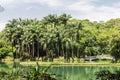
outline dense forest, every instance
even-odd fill
[[[98,22],[96,21],[92,22],[87,19],[83,20],[76,19],[71,16],[72,15],[65,14],[57,15],[53,14],[49,14],[49,15],[44,17],[40,20],[36,19],[20,19],[22,18],[14,19],[10,20],[6,25],[5,29],[4,30],[0,32],[0,60],[1,60],[7,56],[13,57],[13,59],[17,59],[24,60],[28,59],[33,60],[39,60],[39,58],[42,58],[42,61],[53,61],[55,57],[56,58],[63,57],[66,62],[70,62],[70,58],[71,59],[73,63],[76,57],[79,63],[81,57],[82,58],[84,59],[86,55],[91,56],[104,55],[104,54],[113,56],[116,62],[119,61],[120,57],[120,20],[119,18],[110,20],[105,22],[103,21]]]

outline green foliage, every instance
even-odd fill
[[[4,48],[0,48],[0,59],[4,58],[8,55],[9,51],[6,47],[2,47]]]
[[[8,47],[4,47],[0,48],[0,59],[2,59],[6,57],[7,56],[11,56],[12,58],[14,52],[15,53],[16,53],[16,49],[14,47],[12,52],[12,47],[10,46],[6,46]]]
[[[54,78],[52,74],[48,73],[48,71],[51,66],[49,66],[45,68],[42,68],[41,65],[40,67],[38,63],[36,63],[36,66],[32,67],[33,66],[29,66],[25,67],[24,65],[24,67],[18,63],[14,62],[13,71],[8,73],[0,71],[0,78],[3,80],[56,80],[56,75],[54,75]]]
[[[37,62],[36,68],[33,68],[29,71],[31,72],[28,72],[27,76],[27,80],[57,80],[54,78],[50,76],[52,75],[47,73],[50,67],[49,65],[48,67],[44,69],[40,68],[40,67]]]
[[[111,41],[111,50],[110,51],[112,56],[115,58],[115,62],[117,62],[120,58],[120,38],[117,36],[115,36]]]
[[[103,71],[96,72],[96,80],[119,80],[120,78],[120,71],[111,72],[108,70],[101,70]]]
[[[42,20],[32,19],[20,19],[22,18],[17,19],[13,19],[9,21],[6,25],[6,27],[0,34],[1,39],[0,42],[0,46],[1,48],[5,46],[10,46],[15,48],[18,54],[14,54],[12,51],[13,58],[16,58],[16,56],[24,60],[29,58],[30,59],[34,59],[37,57],[42,57],[42,60],[45,60],[43,59],[45,56],[46,61],[53,60],[54,57],[58,57],[62,56],[67,60],[69,60],[65,62],[69,62],[70,58],[71,58],[74,60],[75,57],[79,59],[79,58],[83,57],[84,59],[85,55],[87,55],[92,56],[104,54],[111,54],[115,59],[117,61],[120,59],[119,54],[119,44],[120,24],[119,26],[120,19],[113,19],[106,22],[92,22],[86,19],[87,20],[80,20],[74,19],[69,15],[64,13],[60,15],[50,14],[47,16],[43,17],[43,19]],[[118,36],[118,40],[117,38]]]

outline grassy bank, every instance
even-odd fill
[[[62,65],[60,66],[65,65],[63,66],[67,65],[65,66],[72,66],[70,65],[75,66],[104,66],[102,65],[107,66],[118,66],[119,68],[120,64],[120,63],[112,63],[108,61],[106,62],[92,62],[78,63],[64,63],[60,62],[62,63],[56,62],[37,62],[41,65]],[[36,65],[36,62],[20,62],[21,65]]]
[[[32,65],[32,66],[36,65],[36,62],[37,62],[41,65],[43,66],[52,65],[59,65],[63,66],[61,65],[68,66],[72,66],[70,65],[75,66],[114,66],[117,67],[115,66],[119,67],[120,65],[120,63],[111,63],[111,61],[105,61],[91,62],[83,62],[79,63],[75,62],[76,63],[71,63],[57,62],[48,62],[35,61],[26,61],[22,62],[16,61],[22,65],[27,66]],[[9,64],[13,64],[13,61],[4,61],[4,63]]]
[[[59,57],[61,58],[55,58],[53,62],[45,61],[47,62],[42,62],[41,58],[38,60],[40,61],[32,61],[28,60],[24,61],[20,61],[20,59],[16,59],[15,61],[21,63],[19,64],[26,66],[31,65],[35,66],[33,65],[36,65],[36,62],[37,62],[41,65],[45,66],[46,64],[46,66],[49,65],[61,65],[61,66],[63,65],[66,66],[64,65],[68,66],[72,66],[70,65],[75,66],[104,66],[102,65],[107,66],[118,66],[119,68],[120,64],[120,63],[112,63],[112,61],[110,60],[105,60],[91,61],[84,61],[84,59],[80,59],[80,63],[77,62],[77,60],[76,58],[73,64],[71,59],[70,62],[71,63],[65,63],[63,57]],[[7,57],[1,61],[5,63],[8,64],[13,64],[13,58],[9,57]]]
[[[118,66],[119,68],[120,64],[120,63],[112,63],[112,61],[110,60],[105,60],[91,61],[85,61],[82,59],[81,59],[79,64],[77,61],[77,60],[76,58],[74,63],[73,64],[71,59],[70,62],[71,63],[65,63],[63,59],[64,58],[55,58],[53,62],[48,62],[48,61],[46,62],[42,62],[41,58],[39,61],[30,61],[30,60],[25,61],[21,61],[18,59],[15,60],[15,62],[18,62],[22,65],[27,66],[32,65],[32,66],[36,65],[36,62],[37,62],[41,65],[43,66],[52,65],[59,65],[63,66],[61,65],[68,66],[72,66],[70,65],[75,66],[116,66],[114,67]],[[4,62],[6,64],[13,64],[13,58],[9,57],[7,57],[1,61]]]

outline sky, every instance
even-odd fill
[[[65,13],[70,14],[73,18],[82,19],[89,19],[91,21],[106,21],[113,18],[120,18],[120,0],[0,0],[0,31],[4,29],[6,23],[10,20],[14,18],[30,18],[35,19],[33,18],[41,19],[49,14],[55,14],[59,15],[63,13]]]

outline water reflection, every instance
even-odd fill
[[[98,66],[79,66],[71,65],[67,66],[59,65],[52,65],[50,69],[49,68],[49,73],[54,74],[58,75],[57,76],[57,80],[96,80],[95,77],[95,73],[102,70],[108,70],[112,72],[118,70],[120,70],[120,67],[114,67],[110,66],[112,67]],[[21,68],[25,68],[24,69],[20,69],[21,70],[30,70],[31,67],[29,66],[30,67],[21,66],[20,63],[18,67],[18,63],[14,63],[14,66],[13,65],[13,64],[12,64],[8,66],[8,65],[4,63],[0,63],[0,71],[7,71],[5,70],[9,71],[13,69],[14,67],[14,69],[18,69],[17,67]],[[46,67],[44,66],[39,66],[42,67]]]
[[[58,75],[58,80],[95,80],[96,76],[95,78],[95,73],[101,70],[106,70],[115,71],[120,69],[119,67],[110,67],[96,66],[53,66],[50,71],[51,71],[56,74]]]

